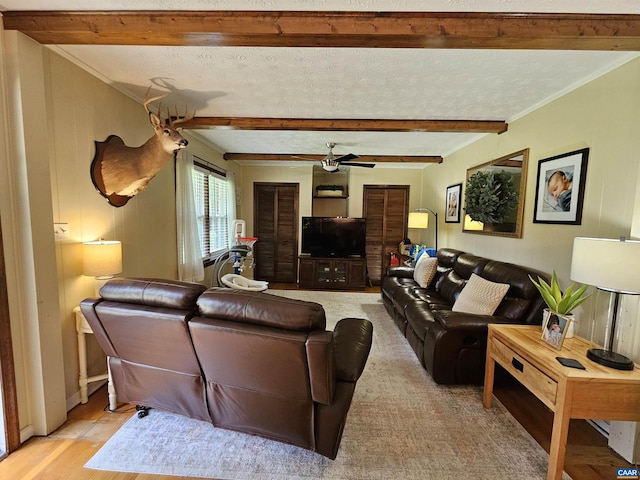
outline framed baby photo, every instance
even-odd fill
[[[533,223],[547,223],[580,225],[581,223],[589,148],[582,149],[540,160],[538,164],[537,181]]]
[[[546,343],[556,349],[561,349],[564,340],[568,330],[570,319],[545,309],[545,318],[543,324],[541,339]]]
[[[462,182],[454,185],[448,186],[446,190],[445,221],[447,223],[460,223],[460,202],[461,198]]]

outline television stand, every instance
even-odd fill
[[[346,258],[330,257],[315,257],[303,255],[298,257],[299,265],[299,286],[303,288],[316,289],[336,289],[353,290],[364,289],[366,286],[366,258],[362,257],[350,257]]]

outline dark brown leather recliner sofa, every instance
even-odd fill
[[[386,309],[408,341],[423,366],[438,384],[483,384],[486,353],[487,327],[488,323],[505,323],[530,325],[541,324],[544,302],[528,276],[548,279],[548,275],[526,267],[492,260],[449,248],[437,250],[437,273],[427,288],[421,288],[413,278],[414,268],[405,266],[389,267],[381,281],[381,296]],[[451,311],[452,307],[473,272],[491,282],[510,284],[510,288],[492,316]]]
[[[265,293],[216,288],[206,290],[202,285],[169,280],[127,278],[108,281],[100,291],[101,298],[87,299],[80,303],[82,311],[107,355],[118,401],[165,410],[212,422],[216,426],[256,435],[295,445],[335,459],[356,384],[363,370],[370,351],[373,328],[369,320],[350,318],[340,320],[332,331],[327,331],[324,308],[316,303],[289,299]]]

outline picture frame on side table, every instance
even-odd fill
[[[545,159],[538,161],[538,168],[534,216],[533,222],[558,224],[581,225],[589,147]]]
[[[563,316],[549,311],[547,314],[543,326],[541,339],[550,346],[556,349],[561,349],[568,330],[570,320]]]
[[[447,187],[445,197],[446,201],[445,210],[445,223],[460,223],[460,207],[461,199],[462,183],[458,183]]]

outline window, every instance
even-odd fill
[[[226,174],[202,163],[194,162],[193,180],[196,212],[201,253],[204,260],[210,260],[229,248],[228,190]]]

